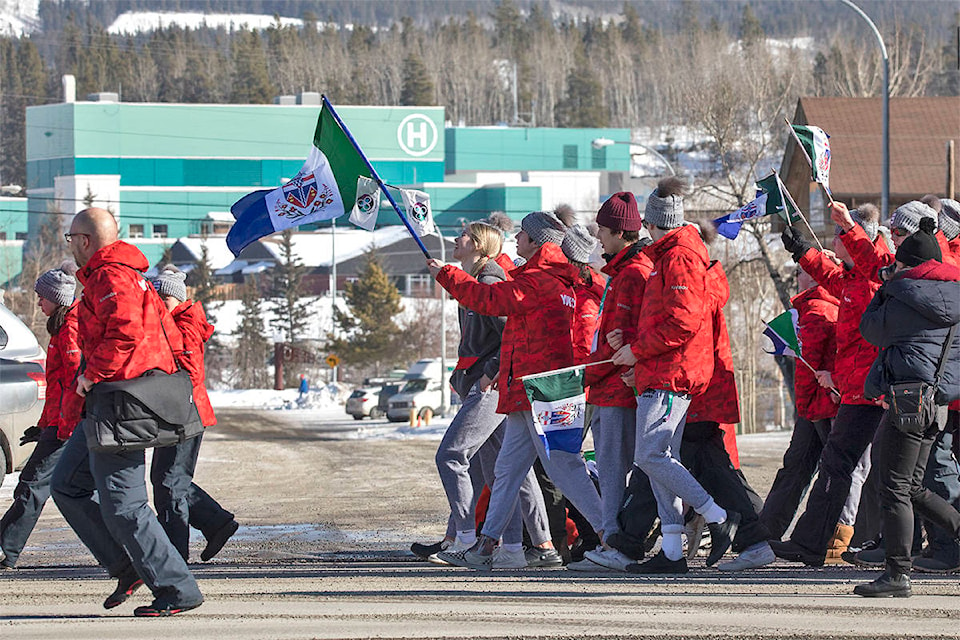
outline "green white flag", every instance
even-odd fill
[[[558,450],[574,453],[580,453],[584,428],[586,401],[583,380],[585,367],[580,366],[544,375],[525,376],[522,380],[527,396],[531,403],[535,429],[543,442],[548,455],[551,450]]]
[[[766,324],[767,328],[763,333],[773,342],[773,351],[766,351],[773,355],[782,355],[802,358],[801,344],[798,335],[798,313],[796,309],[791,309],[779,315]]]
[[[779,216],[789,225],[801,220],[802,216],[790,197],[778,174],[774,173],[756,183],[758,190],[767,196],[764,205],[765,215],[775,214]]]
[[[829,181],[829,175],[831,160],[831,152],[828,134],[817,126],[790,125],[795,138],[805,154],[807,160],[811,167],[811,174],[814,181],[822,184],[825,190],[830,194]]]

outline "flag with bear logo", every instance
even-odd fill
[[[357,191],[356,200],[349,218],[350,222],[368,231],[374,231],[377,222],[380,205],[380,189],[376,181],[365,176],[359,176],[357,182]]]
[[[420,236],[428,235],[435,232],[436,228],[432,216],[429,195],[422,191],[410,189],[399,189],[407,216],[416,233]]]
[[[551,450],[565,451],[571,453],[580,453],[585,423],[586,399],[584,387],[584,366],[574,367],[522,377],[525,392],[531,404],[535,429],[543,443],[548,456]]]

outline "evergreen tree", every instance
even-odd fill
[[[280,242],[281,260],[274,269],[271,307],[275,315],[274,328],[282,333],[286,342],[293,343],[302,338],[308,323],[309,313],[308,303],[302,299],[302,282],[306,268],[295,253],[292,237],[292,232],[288,229],[282,233]]]
[[[404,106],[428,106],[434,104],[434,86],[429,77],[427,69],[419,55],[412,53],[405,58],[403,65],[403,82],[400,100],[400,104]]]
[[[189,281],[194,290],[193,299],[203,305],[208,319],[212,325],[216,323],[215,308],[219,306],[216,294],[217,283],[214,274],[214,269],[210,259],[209,250],[205,241],[201,245],[201,254],[195,263],[195,267],[190,273]]]
[[[739,37],[744,48],[748,49],[759,43],[762,43],[765,38],[765,34],[762,25],[754,13],[749,4],[745,4],[743,10],[739,33]]]
[[[254,275],[244,286],[241,300],[240,321],[234,333],[237,342],[242,348],[233,349],[235,376],[234,385],[239,388],[269,388],[271,384],[268,367],[271,346],[265,331],[262,299],[257,280]]]
[[[403,333],[394,318],[402,311],[399,291],[387,276],[376,252],[372,251],[367,254],[365,263],[356,280],[345,285],[344,298],[350,314],[342,312],[338,309],[334,311],[334,321],[341,330],[341,337],[330,341],[330,349],[339,354],[346,365],[360,368],[373,367],[378,374],[406,360],[406,349],[402,342]]]
[[[230,101],[239,104],[266,104],[270,102],[276,93],[268,69],[267,58],[259,32],[253,31],[241,30],[234,37],[232,43],[233,57],[233,90]]]
[[[557,106],[557,114],[560,126],[565,127],[607,127],[609,120],[609,115],[604,104],[602,84],[588,63],[585,53],[581,49],[576,53],[575,64],[568,76],[566,97]]]

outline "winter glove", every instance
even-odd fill
[[[813,246],[812,243],[805,239],[802,234],[792,226],[787,226],[782,233],[781,238],[785,249],[792,254],[795,262],[799,262],[800,258]]]
[[[32,426],[24,431],[24,433],[19,442],[20,446],[24,446],[30,443],[39,441],[42,431],[42,429],[37,426]]]

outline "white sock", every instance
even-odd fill
[[[476,542],[477,538],[475,530],[470,530],[466,531],[457,531],[457,539],[461,545],[468,547],[472,547]]]
[[[664,554],[669,560],[674,561],[679,560],[683,555],[681,533],[664,533],[662,536],[662,550]]]
[[[699,512],[704,518],[707,523],[716,524],[720,524],[726,521],[727,515],[726,511],[711,500],[709,504],[705,510]]]
[[[500,546],[505,550],[503,551],[514,553],[522,551],[523,547],[522,543],[505,543]]]

